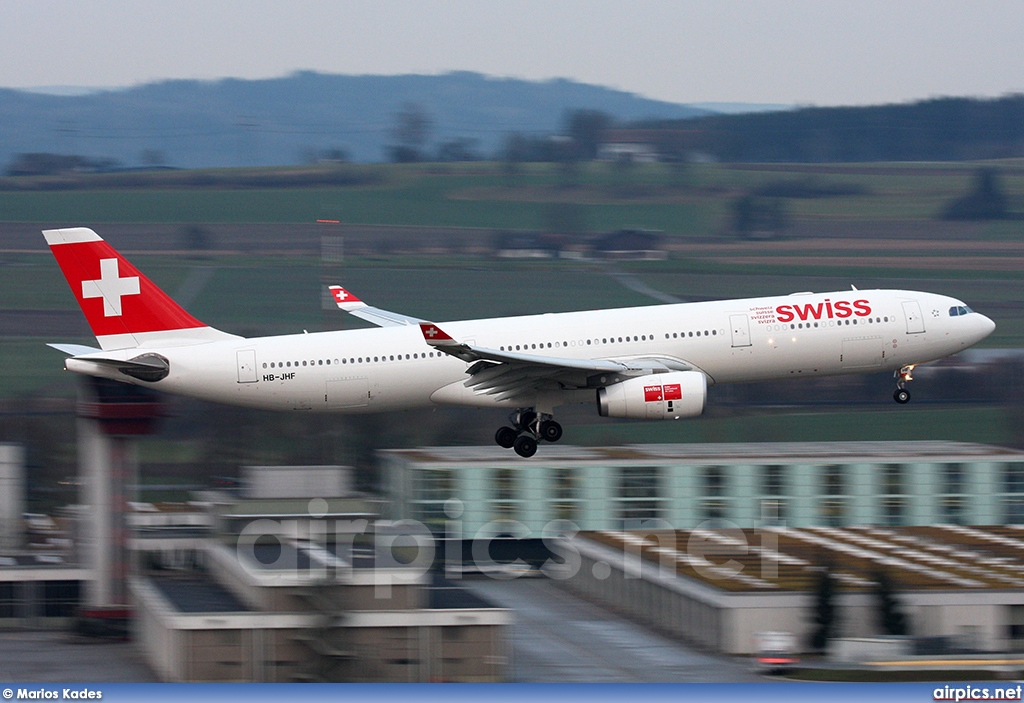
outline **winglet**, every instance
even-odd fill
[[[347,312],[367,306],[367,304],[362,301],[356,296],[342,287],[337,285],[328,286],[334,299],[339,308]]]
[[[454,339],[434,323],[422,322],[420,328],[426,342],[432,346],[451,346],[459,344]]]

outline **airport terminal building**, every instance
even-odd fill
[[[527,462],[497,447],[442,447],[381,451],[385,494],[392,504],[392,517],[417,519],[439,532],[456,516],[465,539],[501,527],[501,522],[516,521],[537,534],[552,520],[569,520],[583,530],[621,529],[657,519],[676,529],[692,529],[709,521],[744,528],[778,525],[797,527],[861,525],[904,526],[944,523],[974,525],[1024,523],[1024,452],[997,446],[945,441],[902,442],[752,443],[635,445],[616,447],[545,446],[544,452]],[[452,514],[452,507],[448,499],[458,499],[459,516]]]

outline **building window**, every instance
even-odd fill
[[[1019,525],[1024,524],[1024,497],[1020,496],[1005,496],[1003,500],[1004,524]]]
[[[767,498],[760,501],[761,511],[761,519],[764,524],[768,525],[779,524],[785,521],[787,514],[787,508],[786,501],[776,498]]]
[[[847,512],[847,505],[845,500],[837,498],[831,498],[821,501],[821,517],[822,521],[826,526],[839,527],[846,524]]]
[[[879,493],[885,495],[901,495],[905,493],[904,487],[905,479],[905,466],[898,464],[888,464],[879,466],[880,489]]]
[[[762,467],[762,482],[763,494],[769,496],[781,496],[786,494],[786,467],[781,465],[770,465]]]
[[[900,498],[887,497],[882,499],[881,503],[883,524],[887,526],[900,526],[905,524],[906,514],[906,504],[904,499]]]
[[[431,532],[438,532],[443,531],[445,522],[448,518],[444,508],[444,502],[438,501],[433,501],[429,502],[420,502],[415,504],[416,518],[425,525],[431,528]]]
[[[940,505],[941,521],[946,524],[954,524],[958,525],[963,524],[966,511],[965,500],[959,496],[945,496],[940,501]]]
[[[516,469],[508,468],[500,468],[495,471],[494,492],[494,498],[497,500],[513,500],[518,498]]]
[[[827,465],[821,467],[822,495],[839,496],[847,494],[845,466],[841,465]]]
[[[579,470],[575,468],[557,468],[552,470],[553,496],[556,500],[575,500],[579,499],[579,493],[580,479]]]
[[[573,501],[569,502],[563,501],[557,501],[552,504],[551,514],[553,518],[557,520],[566,520],[575,523],[579,521],[581,514],[580,506],[579,502]]]
[[[708,499],[703,501],[702,506],[703,519],[709,521],[723,520],[727,518],[728,506],[727,500],[717,499]]]
[[[416,472],[418,484],[416,498],[425,501],[444,501],[457,496],[457,484],[455,472],[450,469],[424,469]]]
[[[80,601],[80,581],[44,581],[43,586],[43,613],[44,617],[72,617],[78,612]]]
[[[507,501],[494,501],[492,504],[492,519],[496,521],[513,521],[517,519],[518,507],[516,503]]]
[[[1010,639],[1019,641],[1014,643],[1016,648],[1019,648],[1021,640],[1024,640],[1024,605],[1009,605],[1007,607],[1009,612],[1007,634]]]
[[[17,584],[14,582],[2,582],[0,585],[0,618],[13,618],[16,614],[16,606],[17,600],[15,590]]]
[[[505,467],[495,469],[492,482],[492,500],[490,506],[493,520],[514,520],[518,519],[520,495],[520,488],[519,483],[520,477],[519,470]]]
[[[703,479],[704,495],[710,497],[721,497],[725,495],[727,491],[727,476],[724,467],[718,466],[712,466],[704,468]]]
[[[1020,463],[1004,464],[1004,492],[1009,493],[1024,493],[1024,464]]]
[[[580,494],[580,474],[578,468],[555,468],[551,472],[552,484],[551,495],[553,499],[551,507],[551,513],[554,519],[567,520],[575,522],[579,519],[581,513],[579,504]]]
[[[621,498],[660,498],[659,473],[658,467],[642,466],[629,466],[620,468],[619,494]]]
[[[619,469],[619,483],[618,516],[628,529],[630,522],[661,518],[663,514],[660,473],[659,467],[645,466],[626,466]]]
[[[959,463],[943,464],[943,480],[944,488],[943,492],[949,494],[959,494],[964,492],[965,478],[965,472],[964,465]]]

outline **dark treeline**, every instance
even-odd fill
[[[720,115],[690,119],[644,123],[636,126],[687,131],[691,149],[727,162],[853,162],[876,161],[949,161],[1016,157],[1024,155],[1024,95],[1011,95],[996,99],[940,98],[908,104],[861,107],[805,108],[792,111],[736,115]]]

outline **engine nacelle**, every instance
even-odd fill
[[[632,379],[597,390],[598,412],[602,417],[610,417],[657,420],[697,417],[703,413],[707,392],[706,376],[698,370],[649,375]]]

